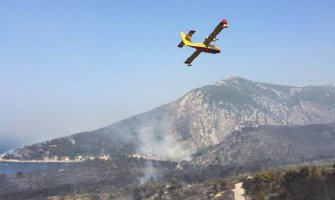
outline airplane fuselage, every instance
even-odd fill
[[[206,53],[216,54],[221,52],[220,48],[216,47],[215,45],[211,45],[211,41],[212,42],[217,40],[216,36],[225,28],[228,28],[228,23],[226,19],[224,19],[220,21],[220,22],[215,28],[211,34],[201,43],[195,43],[191,41],[191,39],[193,35],[196,31],[194,30],[190,30],[186,35],[182,32],[180,32],[181,39],[182,39],[180,43],[178,45],[179,48],[183,48],[181,47],[186,46],[196,49],[191,56],[190,55],[184,63],[188,65],[189,66],[191,66],[192,61],[203,52]]]
[[[217,47],[213,45],[208,45],[206,46],[205,44],[201,43],[191,43],[186,46],[188,46],[196,49],[201,51],[202,52],[206,53],[210,53],[214,54],[219,53],[221,52],[220,48]]]

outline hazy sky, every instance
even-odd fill
[[[145,1],[110,0],[103,1],[77,0],[38,1],[28,0],[22,1],[8,0],[0,2],[0,136],[20,138],[27,143],[99,128],[130,116],[147,111],[162,104],[172,101],[194,88],[213,83],[230,75],[239,76],[257,81],[300,86],[315,84],[324,84],[335,81],[335,0],[313,1],[309,0],[253,1],[232,0],[228,1],[182,1],[178,0],[160,1],[155,0]],[[186,48],[178,49],[180,31],[187,32],[191,29],[197,30],[192,40],[202,42],[223,17],[228,19],[229,28],[222,31],[216,44],[221,47],[224,53],[213,55],[203,54],[198,57],[191,68],[187,67],[182,63],[194,50]]]

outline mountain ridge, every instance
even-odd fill
[[[66,156],[75,157],[79,155],[86,155],[90,156],[124,154],[128,155],[133,153],[150,154],[166,159],[178,160],[189,159],[194,152],[212,145],[217,145],[233,132],[248,127],[256,127],[266,125],[282,125],[286,126],[330,123],[335,121],[335,88],[322,86],[308,86],[304,87],[286,86],[252,81],[239,77],[230,77],[219,81],[213,85],[208,85],[194,89],[174,101],[155,108],[150,111],[139,114],[94,131],[79,133],[65,137],[51,140],[15,150],[8,158],[29,159],[40,159],[46,156]],[[169,151],[178,148],[181,152]]]

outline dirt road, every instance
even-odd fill
[[[235,184],[235,187],[232,191],[234,192],[234,196],[235,200],[245,200],[244,194],[245,192],[243,188],[242,187],[242,182]]]

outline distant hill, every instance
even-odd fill
[[[259,169],[267,167],[281,166],[291,164],[296,164],[314,161],[335,160],[335,123],[330,124],[297,126],[266,126],[255,128],[245,128],[241,131],[237,131],[231,134],[227,137],[219,144],[205,149],[193,156],[193,161],[204,166],[211,164],[243,166],[250,169],[254,168]]]
[[[247,127],[255,127],[267,125],[278,126],[287,126],[321,124],[335,122],[335,87],[329,86],[314,86],[300,87],[286,86],[256,82],[238,77],[230,77],[214,84],[195,89],[175,101],[156,108],[151,111],[132,117],[95,131],[75,134],[67,137],[59,138],[18,149],[13,154],[9,154],[4,158],[27,159],[40,159],[46,156],[68,156],[73,157],[81,155],[89,155],[96,156],[105,154],[112,155],[126,155],[134,153],[149,154],[162,159],[181,160],[190,159],[193,153],[213,145],[218,145],[230,138],[232,134]]]

